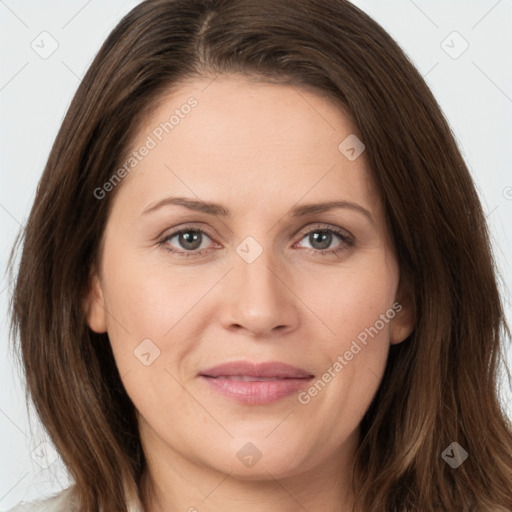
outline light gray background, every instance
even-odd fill
[[[80,80],[103,41],[121,17],[139,2],[118,0],[101,1],[97,0],[0,0],[0,46],[1,50],[0,83],[0,237],[0,277],[1,353],[0,362],[0,510],[7,510],[23,499],[28,500],[55,492],[68,485],[69,481],[61,462],[46,441],[45,435],[36,418],[30,423],[24,403],[22,380],[14,366],[8,346],[7,314],[9,280],[4,270],[15,235],[28,216],[38,181],[60,124]],[[512,0],[449,1],[405,0],[358,0],[354,2],[382,25],[400,44],[426,79],[447,117],[477,184],[492,232],[495,252],[502,276],[502,285],[509,323],[512,319],[510,301],[512,238],[509,227],[512,216],[512,68],[509,56],[512,50]],[[45,30],[58,42],[58,49],[45,60],[31,47],[33,41],[48,51],[52,43],[49,36],[39,36]],[[503,402],[512,418],[511,391],[503,387]],[[507,357],[512,366],[512,352]],[[467,43],[469,47],[459,56]]]

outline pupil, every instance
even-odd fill
[[[332,238],[332,234],[324,231],[322,232],[315,232],[310,234],[310,242],[313,247],[319,249],[325,249],[329,247]],[[321,247],[315,247],[314,244],[318,242],[318,239],[321,239],[320,243]],[[319,235],[318,234],[318,233],[323,233]]]
[[[180,238],[180,242],[184,248],[192,250],[197,249],[201,244],[200,233],[196,231],[189,231],[181,233]]]

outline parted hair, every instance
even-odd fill
[[[94,194],[119,168],[144,119],[164,96],[188,79],[233,73],[255,81],[289,84],[333,99],[354,119],[364,144],[371,172],[385,206],[386,220],[400,269],[400,278],[409,282],[415,315],[413,333],[402,343],[391,346],[383,380],[360,425],[360,439],[353,466],[354,512],[451,511],[512,511],[512,427],[499,397],[500,367],[508,370],[503,352],[509,336],[485,216],[473,182],[448,123],[423,78],[393,38],[364,12],[346,0],[145,0],[128,13],[107,37],[76,91],[48,157],[27,223],[14,246],[19,252],[11,304],[11,332],[18,361],[26,378],[26,399],[31,401],[73,480],[73,497],[81,512],[133,511],[142,504],[141,481],[146,466],[134,406],[125,390],[106,334],[94,333],[87,325],[84,304],[112,202],[122,183],[100,200]],[[455,441],[470,455],[456,470],[446,463],[440,454]]]

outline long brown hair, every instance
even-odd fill
[[[49,155],[30,216],[18,244],[24,243],[12,301],[12,335],[19,343],[29,396],[75,483],[73,492],[83,511],[127,511],[137,500],[145,464],[134,407],[125,391],[106,334],[96,334],[87,327],[83,305],[112,200],[122,184],[99,200],[94,192],[105,184],[119,167],[141,122],[162,96],[189,78],[233,72],[254,79],[303,87],[333,98],[351,114],[362,136],[373,175],[385,205],[387,220],[403,279],[410,280],[416,317],[414,330],[405,342],[392,346],[383,380],[361,424],[361,439],[354,463],[354,487],[357,511],[479,511],[512,509],[512,427],[498,399],[498,372],[508,331],[503,312],[485,218],[475,187],[444,116],[427,85],[395,41],[373,19],[345,0],[146,0],[129,12],[109,35],[78,88]],[[455,441],[470,455],[456,470],[440,455]]]

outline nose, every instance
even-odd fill
[[[224,297],[221,316],[221,320],[224,328],[233,331],[244,331],[249,335],[256,337],[265,337],[283,334],[294,330],[298,327],[300,317],[298,308],[300,301],[293,289],[293,281],[284,263],[278,265],[275,258],[271,257],[270,250],[264,250],[258,258],[250,263],[236,256],[234,266],[223,284],[222,296]]]

